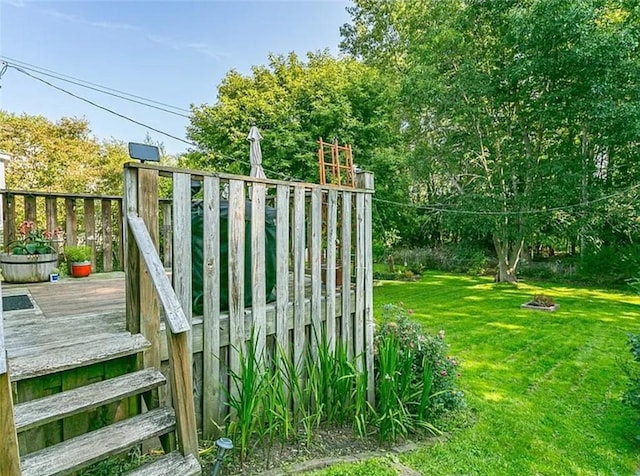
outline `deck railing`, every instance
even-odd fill
[[[0,435],[3,435],[0,439],[0,474],[8,476],[18,476],[21,474],[19,452],[16,428],[14,421],[12,390],[8,370],[4,334],[2,310],[2,304],[0,300]]]
[[[129,231],[136,242],[126,242],[133,255],[136,247],[143,259],[147,273],[140,276],[140,284],[145,285],[150,280],[162,305],[164,311],[167,330],[166,334],[169,352],[170,370],[169,375],[172,394],[172,401],[176,416],[177,432],[180,449],[183,455],[193,454],[198,457],[198,443],[193,396],[193,384],[191,362],[191,355],[188,351],[188,338],[191,327],[174,292],[160,259],[155,245],[142,218],[138,216],[132,205],[127,201],[128,207],[127,222]]]
[[[115,269],[122,269],[123,257],[122,234],[122,197],[105,195],[54,193],[35,191],[0,190],[2,198],[3,220],[3,249],[16,240],[19,223],[26,220],[35,222],[38,228],[50,231],[58,229],[64,233],[60,241],[54,240],[53,244],[59,252],[63,244],[69,245],[86,244],[92,248],[92,271],[111,271]]]
[[[329,344],[344,343],[359,369],[373,376],[372,257],[371,214],[373,175],[363,172],[357,175],[356,188],[318,185],[194,171],[132,163],[125,166],[126,203],[137,203],[136,213],[145,223],[153,242],[158,246],[158,180],[161,175],[171,181],[171,245],[173,289],[188,321],[194,325],[188,344],[190,355],[195,352],[196,368],[201,362],[201,381],[194,385],[197,394],[196,407],[200,408],[204,436],[213,434],[217,425],[222,425],[225,412],[223,387],[233,392],[239,389],[230,387],[229,372],[240,374],[240,356],[253,330],[258,354],[273,352],[277,344],[298,364],[309,348],[314,356],[317,343],[311,336],[326,334]],[[157,361],[165,351],[157,337],[157,323],[143,322],[158,315],[156,298],[140,278],[144,271],[136,268],[138,252],[129,247],[127,254],[127,313],[143,316],[140,326],[157,349],[149,351],[147,359]],[[273,303],[267,303],[265,215],[268,202],[275,208],[276,273]],[[202,262],[193,261],[192,238],[192,184],[202,188],[197,197],[202,201],[203,219]],[[203,274],[202,316],[194,319],[192,309],[192,266],[202,266]],[[228,233],[227,242],[221,243],[222,230],[220,208],[222,199],[228,203],[228,214],[224,231]],[[228,264],[222,270],[221,244],[228,248]],[[221,299],[221,280],[227,276],[227,299]],[[374,400],[373,378],[369,378],[368,399]],[[250,232],[246,229],[245,214],[248,210],[251,214]],[[245,306],[245,281],[252,297]],[[221,309],[220,301],[228,301],[228,309]]]

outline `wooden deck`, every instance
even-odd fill
[[[115,336],[125,333],[125,312],[124,272],[96,274],[84,279],[64,278],[56,283],[10,284],[2,284],[2,296],[28,295],[34,305],[34,309],[4,311],[5,340],[9,363],[11,381],[19,380],[31,375],[31,371],[25,373],[24,365],[16,363],[22,358],[27,356],[35,362],[44,360],[56,349],[79,344],[86,344],[111,334]]]
[[[11,381],[16,381],[51,372],[57,366],[49,360],[51,355],[65,353],[64,349],[87,345],[111,337],[115,339],[126,334],[125,323],[125,281],[123,272],[93,274],[87,278],[78,279],[68,277],[60,279],[57,283],[2,284],[2,296],[28,295],[35,308],[26,310],[4,311],[5,342],[7,349]],[[194,352],[203,352],[202,319],[194,316]],[[224,312],[222,316],[221,329],[223,333],[221,344],[228,345],[228,313]],[[311,288],[311,278],[307,277],[306,290],[307,312],[310,312],[309,299]],[[160,340],[162,360],[167,360],[166,338]],[[274,314],[274,303],[266,305],[268,314]],[[249,323],[251,307],[244,312]],[[269,333],[275,332],[270,322]],[[164,323],[160,329],[164,336]],[[39,362],[45,362],[39,369]]]

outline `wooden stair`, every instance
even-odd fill
[[[201,468],[199,463],[193,455],[184,456],[177,452],[172,452],[153,462],[126,474],[128,476],[173,476],[177,475],[186,476],[196,476],[201,474]]]
[[[174,409],[167,407],[159,407],[112,424],[21,456],[21,468],[23,476],[48,476],[69,474],[111,456],[120,454],[152,438],[170,436],[162,442],[171,441],[176,425]],[[14,410],[15,424],[18,434],[74,415],[78,415],[135,396],[149,395],[167,382],[160,370],[148,368],[15,405]],[[44,366],[49,371],[62,371],[141,353],[150,344],[143,336],[123,333],[104,341],[100,338],[84,345],[75,345],[60,348],[56,355],[44,356],[34,363],[25,356],[15,356],[10,362],[12,379],[19,380],[40,375]],[[154,475],[188,476],[201,474],[200,464],[193,455],[184,456],[178,452],[171,452],[130,474],[139,476]]]

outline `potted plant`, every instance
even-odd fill
[[[35,223],[31,221],[23,221],[18,228],[19,238],[7,245],[5,253],[0,254],[0,263],[4,280],[9,283],[23,283],[47,281],[53,269],[57,267],[58,255],[56,250],[52,245],[52,240],[58,238],[60,232],[56,228],[53,232],[38,230]]]
[[[92,266],[90,261],[92,249],[88,246],[84,245],[70,246],[65,247],[64,253],[68,264],[70,273],[74,277],[86,277],[90,275]]]

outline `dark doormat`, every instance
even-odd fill
[[[10,311],[28,309],[33,309],[33,304],[30,299],[28,295],[16,295],[14,296],[6,296],[2,297],[2,305],[4,311]]]

